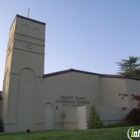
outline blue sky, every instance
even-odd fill
[[[67,69],[72,68],[80,70],[98,73],[109,74],[116,74],[118,71],[118,65],[114,62],[119,62],[122,58],[126,59],[130,56],[140,56],[140,0],[1,0],[0,3],[0,43],[0,62],[1,66],[0,73],[0,91],[2,87],[4,71],[6,52],[8,41],[9,29],[16,14],[27,16],[27,9],[30,8],[30,18],[41,21],[46,23],[45,61],[45,65],[44,74],[48,73]]]

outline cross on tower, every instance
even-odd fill
[[[28,7],[27,14],[28,19],[29,17],[29,13],[30,9]]]

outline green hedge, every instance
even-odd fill
[[[107,127],[109,128],[114,127],[120,127],[131,126],[131,123],[129,121],[125,120],[124,121],[115,123],[109,123]]]

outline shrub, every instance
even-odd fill
[[[121,122],[113,123],[112,124],[110,123],[108,124],[108,128],[116,127],[120,127],[131,126],[131,123],[127,120],[125,120]]]
[[[101,123],[100,118],[98,114],[98,113],[95,108],[94,105],[91,107],[91,120],[89,124],[90,129],[97,128],[102,128],[103,126],[102,121]]]
[[[0,118],[0,132],[4,132],[4,129],[3,122]]]
[[[124,120],[126,120],[130,122],[132,126],[133,125],[140,125],[140,109],[139,108],[135,108],[131,110],[128,114]]]
[[[139,108],[135,108],[131,110],[122,122],[120,122],[113,124],[109,123],[108,125],[109,129],[111,127],[122,127],[127,126],[140,125],[140,109]]]

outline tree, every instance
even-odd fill
[[[131,99],[134,100],[138,102],[137,104],[137,108],[139,108],[140,110],[140,96],[138,95],[133,94],[127,95],[129,94],[123,94],[119,93],[119,97],[120,96],[122,100],[126,97],[131,96]],[[124,108],[121,110],[126,110]]]
[[[126,120],[132,125],[140,125],[140,109],[138,108],[133,108],[127,115],[124,120]]]
[[[133,108],[127,115],[124,119],[123,123],[124,122],[126,122],[126,125],[140,125],[140,96],[139,95],[131,94],[130,95],[126,94],[121,94],[120,92],[119,96],[120,96],[122,100],[126,97],[129,96],[131,96],[131,99],[137,101],[138,103],[137,102],[137,107]],[[122,110],[125,110],[127,108],[122,108]]]
[[[138,63],[140,59],[140,57],[129,56],[129,57],[128,61],[127,59],[122,59],[121,62],[115,62],[118,64],[119,68],[119,74],[120,74],[127,77],[134,78],[139,78],[140,80],[140,63]]]
[[[91,120],[89,125],[90,127],[90,129],[102,128],[103,126],[102,121],[101,123],[99,115],[94,106],[94,104],[91,108],[91,116],[90,114]]]

